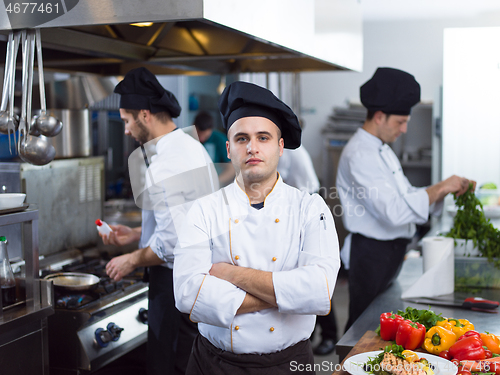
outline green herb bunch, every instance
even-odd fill
[[[421,310],[411,307],[407,307],[405,311],[398,310],[397,314],[401,316],[405,319],[409,319],[413,322],[417,322],[425,326],[426,330],[428,330],[437,324],[438,320],[439,322],[445,319],[441,317],[441,313],[437,314],[432,310],[431,311],[430,307],[426,310]]]
[[[470,184],[467,192],[458,197],[454,195],[455,203],[458,208],[457,213],[454,218],[453,226],[446,236],[456,239],[464,239],[473,241],[474,246],[478,248],[481,254],[494,264],[496,268],[500,268],[500,231],[491,224],[490,220],[486,218],[483,211],[483,207],[481,203],[474,193],[472,184]]]

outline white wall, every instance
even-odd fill
[[[325,126],[328,116],[332,113],[335,106],[345,106],[347,101],[359,102],[359,87],[372,76],[377,67],[386,66],[404,70],[414,75],[421,86],[423,101],[439,102],[439,92],[443,79],[443,33],[445,28],[458,27],[500,26],[500,13],[491,13],[467,19],[446,19],[383,21],[372,21],[364,23],[363,28],[364,59],[363,72],[325,72],[301,73],[301,84],[302,116],[305,121],[306,127],[303,133],[303,144],[311,155],[317,174],[321,176],[322,166],[321,129]]]
[[[444,55],[443,130],[443,175],[456,174],[458,170],[464,175],[475,180],[479,185],[488,182],[500,183],[500,113],[498,109],[500,102],[500,27],[483,27],[479,28],[469,28],[447,29],[445,33]],[[468,145],[482,145],[471,150]]]

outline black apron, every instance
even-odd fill
[[[353,233],[350,252],[349,281],[349,318],[345,330],[347,331],[349,328],[377,296],[384,291],[397,277],[402,267],[407,246],[411,240],[402,238],[386,241],[382,241],[366,237],[357,233]]]
[[[148,319],[149,327],[148,332],[147,355],[148,375],[183,375],[187,366],[194,339],[198,333],[197,325],[189,320],[189,315],[179,312],[175,306],[173,287],[173,271],[167,267],[155,266],[149,268],[149,302]]]
[[[295,374],[297,373],[304,374],[315,374],[314,367],[314,358],[310,341],[306,340],[300,342],[279,352],[267,354],[235,354],[218,348],[211,344],[205,337],[198,335],[193,345],[193,352],[190,358],[186,372],[186,375],[273,375]]]

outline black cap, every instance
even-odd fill
[[[182,110],[175,96],[169,91],[163,88],[154,74],[144,67],[140,67],[132,70],[127,73],[122,81],[115,87],[114,92],[121,95],[120,102],[120,108],[127,109],[136,109],[134,110],[149,109],[151,113],[168,112],[172,118],[177,118]]]
[[[363,105],[371,112],[381,111],[387,114],[404,115],[409,115],[412,107],[420,101],[420,86],[412,74],[396,69],[390,68],[378,68],[372,78],[363,85],[360,89],[360,98]]]
[[[257,116],[258,117],[264,117],[276,124],[281,131],[284,142],[284,147],[290,149],[294,149],[299,147],[301,142],[301,128],[297,117],[291,109],[270,91],[257,85],[245,82],[238,81],[227,86],[219,99],[218,104],[222,117],[223,127],[227,131],[234,122],[240,118]]]

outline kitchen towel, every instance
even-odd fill
[[[423,268],[423,274],[413,285],[402,294],[401,298],[428,297],[433,297],[441,295],[454,293],[454,240],[451,238],[437,237],[427,237],[422,240]]]

